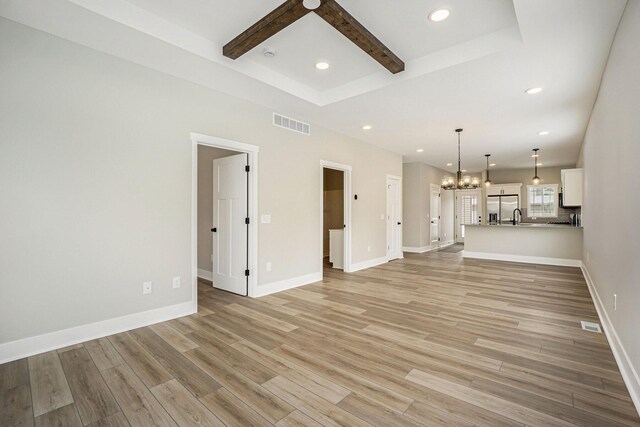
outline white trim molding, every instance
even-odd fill
[[[584,276],[602,326],[613,353],[622,377],[637,411],[640,415],[640,377],[621,341],[613,325],[598,293],[595,285],[584,263],[580,266]]]
[[[14,341],[0,344],[0,364],[80,343],[169,320],[195,313],[192,302],[188,301],[183,303],[127,315],[120,317],[96,322]]]
[[[444,248],[450,246],[454,244],[454,241],[449,241],[447,242],[442,243],[437,247],[426,246],[420,247],[403,247],[403,252],[414,253],[424,253]]]
[[[380,258],[372,259],[352,264],[351,272],[354,272],[381,265],[389,262],[388,258],[385,256]],[[396,258],[401,260],[402,258]]]
[[[552,265],[559,266],[580,267],[583,265],[581,260],[572,259],[554,258],[530,256],[491,253],[479,252],[473,252],[464,250],[461,255],[465,258],[471,258],[491,260],[514,262],[535,264]]]
[[[258,286],[255,292],[250,297],[260,297],[298,287],[317,282],[322,281],[322,271],[310,274],[296,277]]]
[[[213,273],[210,271],[206,271],[208,270],[198,268],[197,271],[197,277],[203,279],[213,282]]]

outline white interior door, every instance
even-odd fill
[[[213,161],[213,247],[213,286],[223,290],[243,295],[247,294],[247,279],[244,273],[247,268],[247,225],[244,221],[247,217],[247,173],[245,169],[247,162],[247,154],[241,154],[219,159]]]
[[[440,228],[441,206],[441,190],[439,186],[432,184],[430,192],[430,236],[431,248],[435,248],[439,247],[440,241]]]
[[[403,257],[402,250],[402,232],[401,193],[400,180],[393,178],[387,178],[387,232],[388,252],[387,256],[389,260],[398,259]]]
[[[482,190],[458,190],[456,193],[456,242],[464,242],[465,228],[466,225],[475,224],[480,224],[482,216]]]

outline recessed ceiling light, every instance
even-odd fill
[[[540,87],[534,87],[526,90],[525,93],[529,94],[530,95],[536,94],[541,92],[542,90],[542,88]]]
[[[537,135],[543,136],[547,135],[551,132],[547,131],[541,131],[537,133],[539,134]]]
[[[537,163],[537,166],[543,166],[543,163]]]
[[[303,5],[306,9],[311,10],[317,9],[321,4],[321,1],[319,0],[303,0]]]
[[[276,51],[274,48],[268,47],[263,50],[263,55],[268,58],[272,58],[276,56]]]
[[[496,165],[495,163],[492,163],[488,166],[493,167],[497,166]]]
[[[362,126],[362,129],[365,130],[371,130],[372,128],[372,126],[370,125],[366,125]]]
[[[450,16],[450,12],[448,9],[444,8],[440,8],[433,11],[428,15],[428,19],[432,21],[433,22],[439,22],[443,21],[449,17]]]
[[[453,166],[453,163],[448,163],[445,165],[449,167]]]
[[[417,149],[416,152],[420,153],[424,152],[424,149]]]
[[[330,68],[330,64],[326,62],[320,62],[316,63],[315,67],[320,70],[326,70]]]

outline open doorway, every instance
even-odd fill
[[[199,134],[192,134],[193,152],[192,258],[193,280],[193,300],[197,309],[197,289],[198,279],[202,279],[216,288],[245,296],[252,296],[256,286],[257,232],[255,221],[250,220],[255,217],[257,198],[257,161],[258,147]]]
[[[328,168],[323,168],[323,266],[339,269],[344,269],[344,230],[345,226],[344,215],[344,171]]]
[[[351,272],[351,166],[325,161],[320,161],[320,198],[321,228],[320,261],[320,272],[326,267],[341,269],[346,272]]]
[[[213,287],[242,295],[248,295],[247,278],[245,274],[248,253],[247,240],[248,231],[246,222],[248,205],[247,182],[248,178],[245,168],[248,164],[248,154],[202,145],[198,145],[198,277],[210,281]]]

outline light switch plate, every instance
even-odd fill
[[[181,286],[181,278],[178,276],[173,278],[173,287],[174,289],[182,287]]]
[[[143,295],[152,293],[152,282],[148,281],[150,282],[143,282]]]
[[[271,215],[269,214],[265,214],[261,215],[261,223],[266,224],[270,224],[271,222]]]

